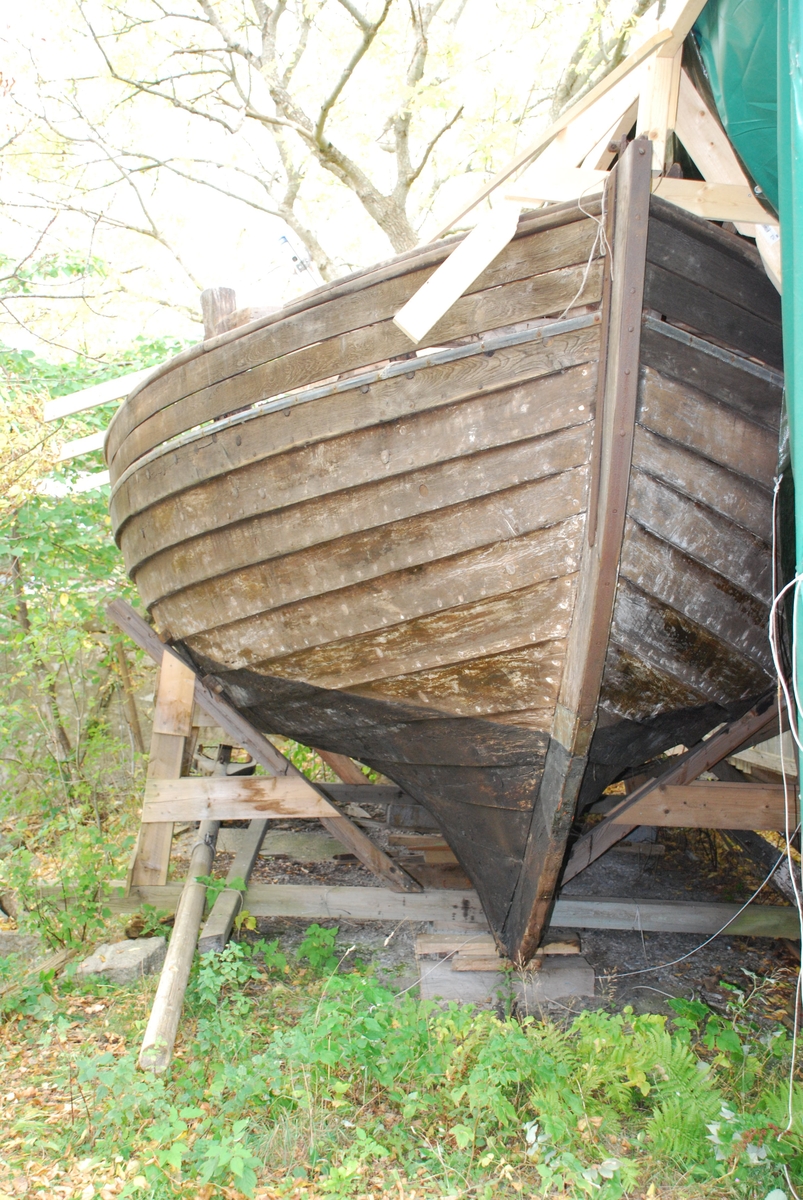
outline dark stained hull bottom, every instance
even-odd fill
[[[286,736],[307,745],[352,757],[382,773],[430,811],[479,894],[494,933],[503,942],[505,921],[519,880],[531,825],[540,805],[539,791],[550,736],[541,732],[480,718],[458,717],[428,708],[370,698],[260,674],[249,670],[225,671],[213,662],[194,659],[201,671],[218,679],[233,702],[263,732]],[[679,710],[644,722],[620,720],[595,731],[579,798],[578,811],[595,800],[610,781],[679,743],[692,744],[717,724],[741,715],[751,702],[743,701],[729,709],[713,704]]]

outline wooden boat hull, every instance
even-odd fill
[[[530,957],[549,914],[572,819],[618,775],[742,712],[771,682],[766,624],[771,595],[772,496],[781,395],[778,299],[744,242],[649,197],[649,161],[634,143],[619,165],[607,209],[562,205],[522,219],[516,238],[432,332],[433,352],[415,355],[390,319],[452,247],[442,242],[312,294],[294,306],[186,352],[129,397],[112,424],[106,448],[113,482],[112,518],[127,565],[160,630],[189,654],[260,728],[368,762],[429,808],[477,889],[496,937],[513,956]]]

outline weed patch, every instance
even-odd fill
[[[10,1135],[1,1169],[36,1192],[36,1180],[47,1179],[51,1194],[111,1197],[298,1197],[319,1198],[565,1196],[614,1200],[626,1196],[729,1197],[759,1200],[803,1176],[803,1093],[796,1084],[788,1132],[786,1077],[791,1047],[785,1029],[751,1021],[747,992],[735,996],[726,1016],[695,1002],[675,1002],[675,1018],[595,1011],[567,1021],[502,1019],[493,1013],[396,997],[365,967],[336,957],[333,930],[312,926],[291,960],[277,942],[233,943],[221,954],[204,958],[194,966],[182,1033],[170,1078],[158,1079],[137,1070],[136,1055],[153,989],[152,980],[120,989],[63,978],[39,980],[7,1007],[2,1054],[5,1093],[0,1114]]]

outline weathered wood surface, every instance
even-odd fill
[[[757,256],[739,240],[653,198],[645,187],[640,210],[621,188],[614,278],[607,258],[593,264],[586,301],[551,329],[561,298],[585,267],[597,225],[564,207],[520,221],[518,235],[444,319],[430,340],[460,341],[432,356],[385,363],[399,353],[389,319],[450,249],[426,249],[329,288],[184,356],[128,401],[113,429],[114,521],[129,568],[166,637],[178,640],[252,726],[367,763],[403,786],[408,806],[432,813],[508,945],[531,954],[546,919],[574,805],[593,801],[616,776],[738,714],[767,686],[770,668],[765,635],[770,577],[771,501],[782,381],[777,372],[778,304],[762,282]],[[288,387],[302,390],[258,407]]]
[[[303,778],[281,777],[195,777],[167,780],[149,779],[146,783],[141,822],[179,822],[212,819],[224,820],[251,819],[263,816],[275,819],[299,818],[314,819],[333,815],[332,805],[311,788]]]
[[[315,326],[324,315],[322,307],[289,321],[289,336],[282,347],[281,330],[272,329],[269,337],[245,334],[236,342],[235,361],[228,366],[224,352],[215,356],[215,369],[220,382],[211,383],[206,369],[193,386],[182,378],[181,368],[144,391],[135,394],[110,427],[106,452],[116,481],[131,462],[168,439],[201,422],[279,394],[332,377],[333,362],[341,373],[365,367],[410,351],[409,339],[383,313],[387,312],[386,296],[377,291],[412,294],[417,274],[411,274],[355,296],[350,303],[359,311],[323,323],[315,337]],[[490,276],[483,289],[465,294],[436,325],[428,342],[433,346],[470,332],[500,328],[514,319],[532,320],[562,312],[571,302],[589,304],[599,300],[600,270],[595,264],[586,276],[588,248],[569,255],[578,265],[562,265],[539,273],[532,260],[521,262],[521,250],[535,242],[535,257],[543,234],[524,242],[516,252],[521,264],[518,272],[503,273],[502,254],[477,283]],[[592,221],[585,221],[587,248],[593,240]]]
[[[488,927],[479,899],[472,891],[441,889],[409,896],[380,888],[252,884],[245,895],[245,906],[257,917],[280,916],[328,919],[434,921],[466,929],[487,931]],[[556,900],[550,928],[559,929],[589,928],[711,934],[726,926],[727,935],[786,937],[796,940],[800,937],[799,919],[794,907],[751,905],[734,920],[740,904],[561,896]],[[178,884],[162,888],[142,886],[128,897],[109,897],[109,906],[116,912],[132,911],[143,902],[169,910],[174,907],[182,889]]]
[[[225,524],[340,491],[346,478],[350,487],[376,484],[392,476],[444,465],[464,455],[542,436],[585,423],[591,416],[584,393],[593,387],[590,368],[598,353],[599,328],[591,323],[584,328],[518,346],[427,367],[423,377],[415,370],[353,390],[273,412],[256,413],[215,433],[203,432],[134,472],[113,495],[110,509],[130,567],[161,549]],[[146,508],[149,516],[126,535],[126,521]],[[449,438],[443,454],[435,454],[432,437]],[[411,426],[419,432],[411,457],[406,439]],[[219,512],[218,523],[210,519],[210,503]],[[169,498],[183,493],[179,507]],[[176,511],[182,513],[179,527],[174,526]]]
[[[630,830],[637,825],[734,830],[785,830],[784,789],[782,785],[698,781],[683,785],[661,784],[620,817]],[[792,828],[797,824],[796,805],[793,797]]]
[[[244,887],[235,886],[241,879],[246,887],[269,826],[269,821],[262,819],[250,820],[248,829],[241,831],[245,836],[227,874],[225,890],[218,895],[201,931],[198,941],[198,953],[219,952],[225,947],[237,916],[243,905]]]
[[[198,839],[192,851],[187,878],[178,901],[174,926],[152,1008],[143,1039],[138,1061],[141,1069],[161,1075],[168,1068],[172,1059],[175,1040],[206,898],[206,885],[196,881],[197,877],[209,875],[215,852],[215,843],[219,827],[219,821],[203,821],[198,831]]]

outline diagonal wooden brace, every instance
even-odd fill
[[[692,783],[702,772],[706,771],[731,754],[777,718],[773,694],[762,698],[747,714],[727,725],[676,759],[670,767],[660,775],[647,781],[619,804],[595,827],[576,842],[565,866],[560,885],[564,885],[636,828],[637,823],[628,823],[625,815],[649,794],[662,785]]]
[[[331,814],[319,818],[326,829],[343,844],[373,873],[395,891],[414,892],[423,891],[421,885],[369,839],[365,833],[326,799],[321,790],[300,771],[223,696],[215,693],[209,685],[195,674],[194,699],[232,738],[234,743],[248,750],[254,760],[271,775],[294,776],[303,780],[317,800],[323,799],[331,810]],[[174,651],[163,644],[150,626],[122,598],[111,602],[106,609],[109,616],[127,635],[159,664],[167,654],[178,659]]]

